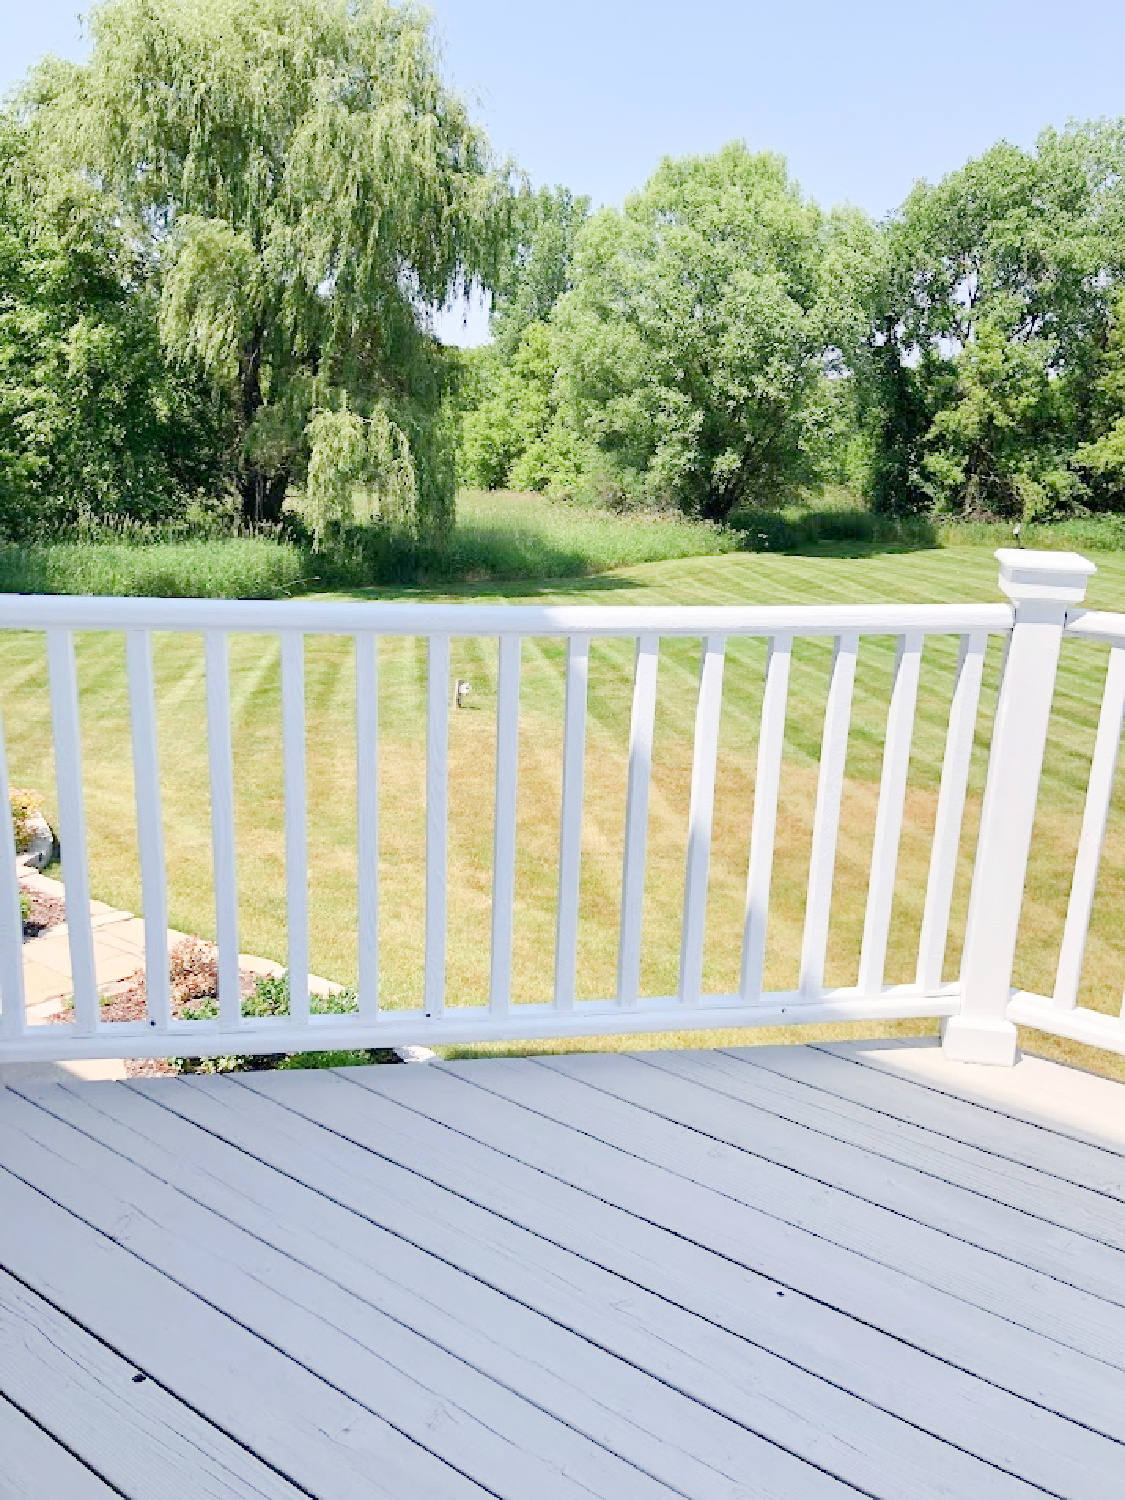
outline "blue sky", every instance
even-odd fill
[[[909,0],[834,0],[698,0],[672,5],[655,0],[568,0],[542,7],[524,0],[433,0],[449,78],[474,101],[499,154],[512,154],[537,183],[563,183],[601,203],[616,203],[645,180],[662,155],[710,151],[735,136],[785,155],[804,190],[826,205],[848,200],[879,216],[896,207],[917,177],[937,178],[1002,137],[1029,146],[1044,125],[1125,112],[1125,5],[1104,0],[1023,0],[949,0],[920,6]],[[81,57],[80,0],[0,0],[0,92],[12,86],[44,51]],[[470,315],[469,339],[481,336],[482,318]],[[455,336],[457,318],[444,331]]]

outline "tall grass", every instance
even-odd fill
[[[938,523],[924,518],[899,520],[875,515],[841,489],[777,510],[747,510],[736,513],[727,527],[652,512],[613,513],[524,493],[465,491],[459,496],[457,525],[441,546],[414,542],[378,526],[356,527],[320,553],[281,536],[124,537],[116,533],[85,541],[52,541],[28,547],[0,544],[0,592],[250,598],[282,597],[312,589],[458,585],[580,579],[622,568],[744,551],[818,556],[867,555],[935,548],[1014,545],[1013,526],[1000,523]],[[1103,516],[1023,528],[1023,546],[1125,552],[1125,517]],[[292,529],[300,535],[299,501]]]
[[[307,565],[304,552],[292,543],[265,537],[232,537],[224,539],[142,542],[56,542],[26,548],[0,544],[0,592],[179,597],[268,598],[292,593],[304,586]]]
[[[54,541],[28,547],[0,544],[0,592],[253,598],[277,597],[312,588],[580,578],[624,566],[733,551],[739,538],[719,528],[673,516],[615,515],[547,501],[535,495],[467,491],[460,497],[458,522],[451,537],[441,546],[414,543],[379,527],[358,528],[318,554],[292,541],[260,535],[189,540],[107,537],[85,541]]]
[[[458,525],[446,551],[447,576],[468,579],[538,577],[575,578],[627,566],[737,551],[740,539],[723,528],[675,515],[640,512],[618,514],[575,504],[545,500],[542,496],[513,492],[469,491],[458,497]]]

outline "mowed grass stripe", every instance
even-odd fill
[[[939,602],[995,599],[996,567],[988,548],[817,558],[737,554],[640,565],[608,577],[533,591],[536,602],[709,603]],[[417,1004],[420,997],[423,940],[426,642],[384,638],[380,644],[381,972],[384,1004]],[[356,978],[354,653],[349,640],[327,638],[307,643],[311,952],[314,969],[346,983]],[[487,994],[495,749],[496,642],[454,638],[452,668],[474,685],[469,709],[450,715],[449,1001],[482,1001]],[[242,947],[284,960],[286,941],[278,646],[269,636],[230,641]],[[513,978],[516,998],[544,1000],[551,994],[566,647],[558,640],[531,640],[524,644]],[[1041,991],[1051,987],[1104,677],[1105,652],[1074,642],[1066,646],[1035,834],[1016,982]],[[613,993],[634,649],[632,641],[597,641],[592,649],[579,939],[579,994]],[[155,647],[172,923],[184,930],[213,933],[202,642],[161,634]],[[670,994],[676,982],[699,641],[662,644],[645,902],[644,990]],[[736,985],[765,652],[763,641],[729,644],[721,731],[704,976],[707,990],[727,993]],[[135,910],[140,906],[122,640],[98,633],[78,640],[93,887],[97,896]],[[797,642],[788,717],[766,977],[770,989],[795,983],[831,643]],[[894,640],[875,637],[861,644],[834,897],[828,975],[832,984],[855,981],[894,653]],[[887,973],[888,983],[909,980],[913,971],[958,643],[934,637],[925,647]],[[42,789],[54,812],[44,651],[34,636],[14,635],[1,641],[0,689],[14,782]],[[1118,915],[1125,892],[1125,823],[1118,791],[1098,891],[1082,1002],[1115,1010],[1125,975]],[[946,973],[956,972],[1000,658],[997,641],[990,650],[965,820]],[[1090,601],[1099,607],[1125,609],[1125,558],[1100,555]],[[491,586],[417,597],[518,599]]]

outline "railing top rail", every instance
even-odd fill
[[[1125,612],[1091,611],[1075,611],[1072,618],[1068,615],[1065,631],[1066,635],[1075,637],[1125,645]]]
[[[1004,633],[1012,628],[1012,608],[1007,604],[752,606],[553,605],[438,604],[392,601],[265,601],[0,594],[0,629],[35,629],[272,632],[292,630],[308,634],[349,634],[368,631],[389,635],[635,636],[642,632],[668,636],[699,637],[706,635],[770,636],[786,632],[802,636],[831,636],[846,632],[877,635],[927,634]]]

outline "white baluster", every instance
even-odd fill
[[[709,635],[704,642],[701,657],[694,744],[679,975],[679,1000],[686,1005],[697,1005],[701,996],[706,912],[725,653],[725,637]]]
[[[241,1024],[237,886],[229,664],[226,633],[210,629],[204,634],[212,839],[218,958],[218,995],[220,1024],[223,1030],[232,1030]]]
[[[171,1017],[167,932],[167,891],[162,819],[151,634],[147,631],[131,630],[126,632],[126,662],[129,694],[139,855],[144,919],[146,1008],[150,1025],[166,1031]]]
[[[1059,1008],[1072,1009],[1076,1006],[1085,951],[1111,801],[1125,709],[1125,649],[1115,646],[1111,650],[1098,728],[1091,765],[1084,813],[1052,1001]]]
[[[837,638],[824,725],[801,957],[799,987],[804,999],[818,999],[822,992],[841,803],[859,637],[851,631]]]
[[[861,993],[877,999],[882,991],[903,818],[924,637],[916,632],[899,639],[887,726],[859,971],[858,988]]]
[[[495,813],[491,937],[490,1008],[494,1015],[505,1015],[510,1005],[517,817],[521,641],[519,636],[500,637],[498,680]]]
[[[440,1018],[444,1009],[447,917],[448,736],[450,677],[450,637],[444,633],[429,636],[426,792],[426,888],[424,1010],[427,1017]]]
[[[26,1023],[22,951],[23,931],[14,826],[9,793],[10,785],[2,719],[0,719],[0,1004],[0,1032],[9,1041],[23,1034]]]
[[[916,984],[927,995],[936,994],[940,988],[959,850],[964,808],[969,777],[988,637],[983,631],[962,638],[948,724],[919,947]]]
[[[374,1018],[379,1008],[378,971],[378,880],[378,636],[362,633],[355,638],[356,669],[357,827],[358,943],[358,1012],[364,1018]]]
[[[90,907],[90,895],[82,776],[77,677],[73,634],[69,630],[52,629],[47,632],[50,687],[59,810],[59,835],[64,879],[72,981],[74,989],[75,1025],[78,1035],[92,1035],[100,1023],[100,1003],[96,979]]]
[[[296,631],[285,631],[281,638],[282,727],[287,891],[287,923],[290,1020],[297,1025],[306,1023],[309,1015],[308,898],[308,856],[306,766],[306,720],[303,635]]]
[[[642,922],[648,813],[659,652],[659,636],[646,633],[638,639],[630,733],[629,762],[617,983],[617,1003],[624,1007],[635,1007],[639,996]]]
[[[584,791],[585,745],[589,665],[589,637],[573,635],[567,641],[567,662],[556,940],[554,1004],[560,1011],[571,1011],[575,1005],[579,892]]]
[[[762,991],[776,827],[793,638],[788,633],[771,637],[767,660],[755,782],[739,994],[747,1004],[759,1000]]]

